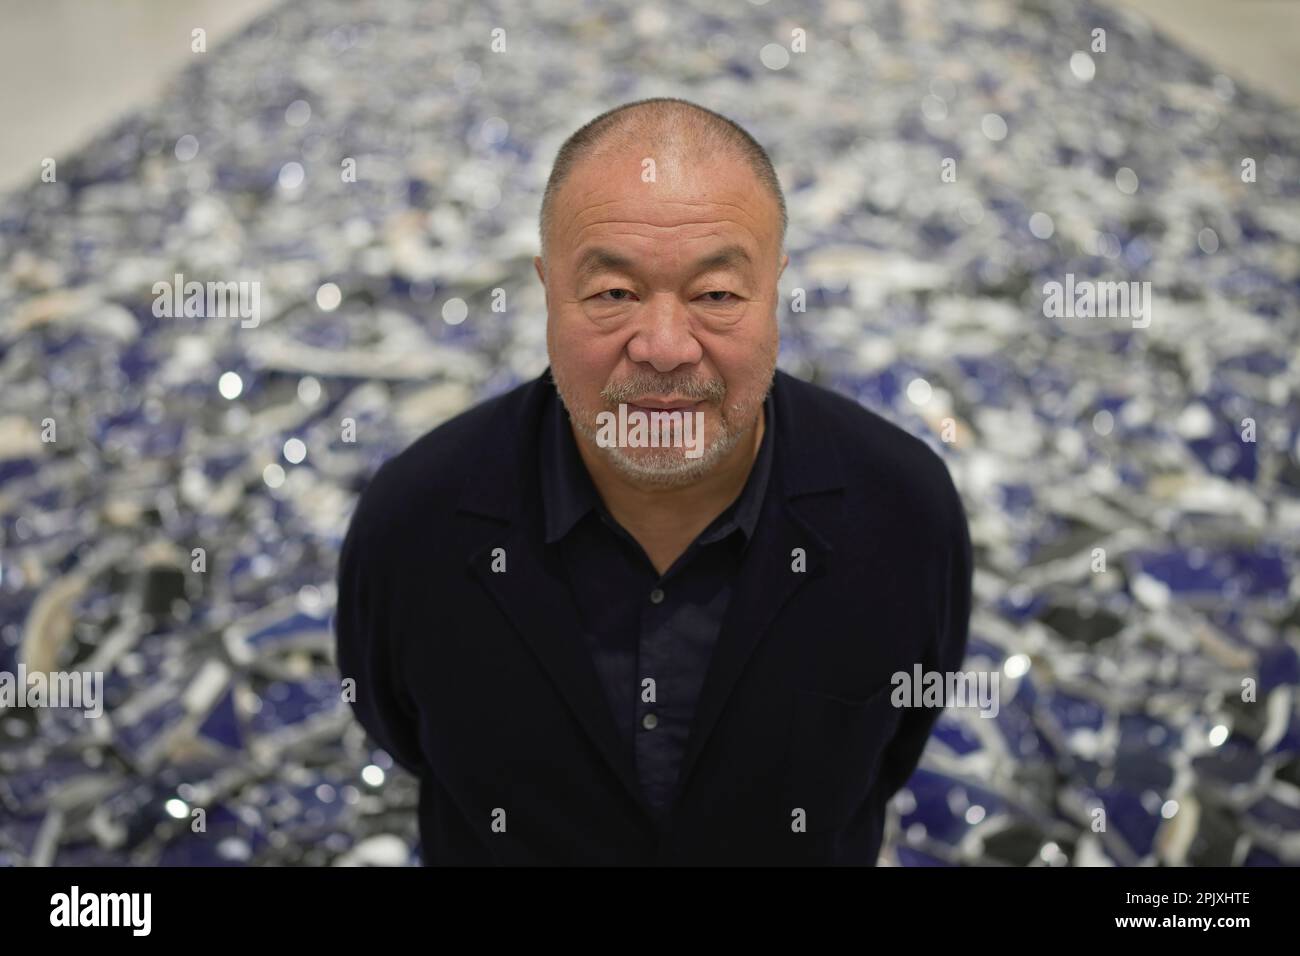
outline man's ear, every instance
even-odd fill
[[[534,262],[535,270],[544,287],[545,285],[545,276],[544,272],[543,261],[540,256],[534,256]]]
[[[789,262],[789,255],[785,254],[783,257],[780,268],[778,272],[778,280],[779,280]]]

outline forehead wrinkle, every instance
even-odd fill
[[[572,237],[571,246],[576,250],[588,242],[598,243],[603,236],[590,236],[591,231],[606,226],[642,227],[617,229],[604,235],[611,239],[629,237],[635,240],[646,240],[655,241],[656,237],[646,235],[646,230],[660,232],[686,227],[706,227],[712,231],[679,239],[676,242],[695,242],[714,237],[742,245],[752,245],[751,258],[763,247],[763,233],[748,224],[734,219],[691,219],[664,225],[637,220],[630,220],[619,218],[602,218],[578,226]]]
[[[630,259],[628,271],[635,271],[636,257],[658,260],[670,259],[675,265],[686,257],[685,244],[709,240],[718,240],[724,245],[716,252],[696,256],[691,264],[700,264],[693,274],[729,267],[743,273],[753,268],[759,257],[756,250],[751,250],[739,238],[715,231],[682,239],[674,243],[671,249],[626,255],[610,246],[620,238],[627,235],[639,240],[646,238],[638,232],[617,232],[591,238],[589,247],[574,259],[574,278],[581,280],[605,270],[620,271],[614,264],[602,264],[599,260],[590,258],[593,252],[607,251],[615,257]],[[729,251],[733,252],[733,262],[718,265],[707,261]],[[586,244],[579,234],[574,249],[580,249]],[[699,224],[711,226],[718,225],[713,220]],[[658,229],[672,228],[651,226]]]
[[[568,218],[570,224],[580,221],[587,215],[607,207],[625,203],[644,202],[647,198],[643,189],[628,195],[588,203],[584,203],[584,198],[593,196],[606,187],[608,183],[600,183],[592,186],[571,199],[565,197],[563,191],[557,206],[558,219]],[[695,198],[686,196],[653,199],[657,206],[714,206],[736,210],[744,220],[752,221],[751,231],[759,232],[764,214],[762,208],[754,209],[754,203],[733,201],[725,198]],[[572,186],[581,188],[581,180],[571,181]],[[762,197],[758,196],[760,207],[762,203]]]
[[[758,221],[761,217],[753,212],[744,204],[718,199],[661,199],[655,200],[655,209],[667,206],[688,206],[692,207],[715,206],[737,211],[743,218]],[[581,207],[571,212],[569,218],[574,221],[608,206],[642,201],[643,197],[632,196],[604,201]],[[689,220],[680,224],[689,224],[693,222],[714,221],[727,221],[725,220]],[[608,221],[620,221],[616,219]]]
[[[662,225],[637,221],[635,225],[647,229],[659,231],[676,229],[685,226],[702,226],[707,227],[732,226],[743,231],[748,231],[743,224],[729,219],[718,220],[707,219],[703,220],[691,220],[669,225]],[[620,219],[605,219],[582,225],[575,236],[575,245],[579,246],[586,240],[584,234],[600,226],[615,225],[632,225],[631,221]],[[605,234],[612,238],[626,236],[638,239],[648,238],[641,232],[635,229],[627,229]],[[722,233],[714,231],[695,236],[686,237],[679,240],[685,242],[696,241],[714,236],[726,238]]]
[[[731,269],[743,273],[754,265],[754,258],[742,243],[733,241],[727,242],[725,237],[712,233],[699,238],[720,238],[726,243],[715,251],[694,257],[690,264],[694,275],[726,269]],[[592,245],[580,256],[575,267],[575,277],[581,280],[606,270],[617,271],[625,269],[635,272],[636,264],[634,259],[606,246]],[[686,255],[680,245],[675,248],[674,260],[679,261]]]

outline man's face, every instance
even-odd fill
[[[628,478],[651,484],[687,484],[708,473],[754,427],[774,374],[779,342],[776,320],[777,281],[789,258],[780,254],[778,206],[742,160],[727,158],[677,163],[648,149],[586,159],[575,169],[557,197],[545,273],[540,258],[534,262],[546,288],[548,312],[547,343],[553,378],[578,433],[595,444],[599,412],[616,413],[621,402],[632,412],[670,409],[703,414],[703,455],[689,458],[685,447],[604,447],[599,451]],[[655,159],[656,182],[642,182],[643,159]]]

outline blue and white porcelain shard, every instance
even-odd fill
[[[634,1],[532,4],[509,38],[506,69],[489,68],[481,40],[487,20],[469,4],[289,0],[183,72],[161,97],[58,161],[58,178],[0,197],[0,672],[31,660],[104,672],[104,717],[0,709],[0,863],[417,864],[414,780],[368,742],[340,699],[330,644],[335,564],[354,498],[381,463],[448,416],[538,374],[545,365],[545,300],[532,269],[539,190],[562,137],[611,104],[669,92],[732,115],[770,149],[788,196],[790,264],[780,283],[781,367],[842,391],[913,432],[945,459],[965,499],[979,571],[967,669],[999,675],[996,716],[956,707],[942,716],[920,768],[892,804],[883,860],[904,865],[1300,864],[1300,559],[1300,301],[1300,118],[1107,5],[1044,0],[1026,17],[1019,4],[754,4],[724,23],[705,0],[677,4],[675,31],[701,43],[664,44]],[[1150,282],[1149,314],[1120,319],[1055,316],[1047,306],[1049,283]],[[257,283],[224,316],[186,307],[188,282]],[[817,45],[774,70],[759,52],[794,21]],[[189,825],[195,808],[207,808],[206,837]],[[1110,52],[1084,49],[1103,28]]]

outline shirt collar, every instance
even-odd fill
[[[580,454],[568,418],[550,376],[541,427],[540,458],[540,482],[544,512],[546,544],[552,543],[566,536],[590,510],[603,514],[605,510]],[[764,402],[765,428],[760,447],[741,495],[700,535],[699,542],[705,544],[722,539],[738,527],[749,541],[753,537],[766,492],[774,454],[773,448],[776,419],[773,388],[769,390]]]

